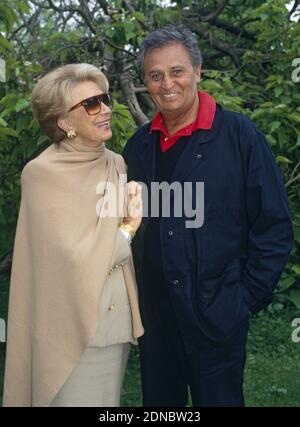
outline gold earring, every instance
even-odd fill
[[[67,138],[70,139],[74,139],[77,135],[76,131],[73,129],[69,130],[67,132]]]

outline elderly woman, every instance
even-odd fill
[[[137,183],[131,182],[126,186],[121,174],[126,174],[125,164],[120,156],[108,150],[104,145],[111,137],[111,99],[106,78],[100,70],[90,64],[69,64],[56,69],[45,76],[37,83],[32,94],[33,111],[41,127],[54,142],[36,158],[28,163],[22,173],[22,197],[14,250],[10,294],[4,396],[4,406],[119,406],[122,381],[131,342],[136,344],[143,331],[138,308],[135,280],[129,244],[140,224],[141,190]],[[137,210],[123,218],[123,211],[129,204]]]

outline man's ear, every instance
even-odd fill
[[[195,68],[195,72],[196,78],[197,83],[199,83],[201,79],[201,66],[200,64]]]

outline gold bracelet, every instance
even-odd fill
[[[131,225],[122,223],[119,225],[120,230],[121,229],[122,229],[130,234],[131,238],[133,239],[135,235],[135,231],[133,227]]]

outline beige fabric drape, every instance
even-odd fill
[[[70,374],[96,330],[98,299],[113,261],[118,224],[123,218],[97,215],[96,206],[102,211],[106,208],[103,195],[96,194],[97,185],[102,182],[114,184],[118,208],[119,174],[125,173],[125,166],[121,157],[106,149],[104,144],[92,148],[73,141],[64,140],[47,148],[41,155],[27,164],[22,173],[22,196],[15,242],[10,290],[3,406],[48,406]],[[128,263],[125,278],[133,316],[133,334],[136,339],[143,334],[137,303],[137,298],[133,274]]]

